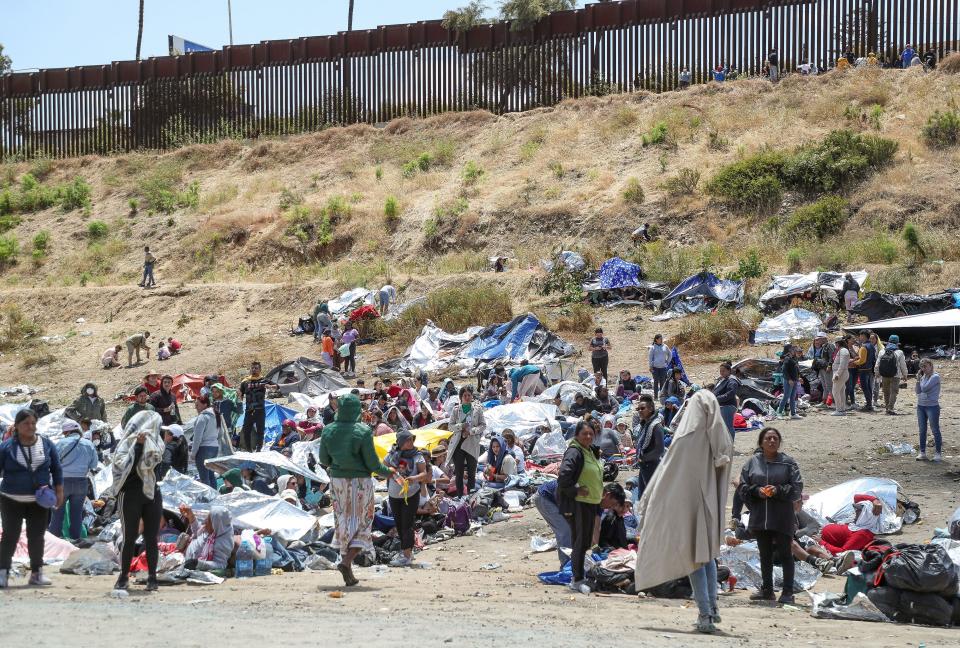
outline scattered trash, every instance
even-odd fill
[[[210,603],[214,602],[214,598],[198,598],[200,599],[195,599],[187,602],[187,605],[193,605],[197,604]]]
[[[530,550],[535,553],[547,552],[556,548],[556,538],[545,538],[536,534],[530,541]]]
[[[889,442],[884,445],[884,447],[891,455],[912,455],[916,452],[911,444],[904,442]]]
[[[59,344],[66,341],[66,337],[62,335],[55,335],[53,336],[41,336],[40,340],[45,343],[50,344]]]
[[[339,599],[343,598],[343,592],[338,590],[337,591],[333,591],[328,594],[329,598]]]
[[[88,337],[92,335],[92,332],[90,331],[83,331],[78,334],[82,337]]]
[[[123,599],[128,598],[129,594],[126,590],[111,589],[108,595],[111,598],[119,599]]]
[[[87,321],[82,317],[75,320],[75,323],[79,324],[83,324]]]
[[[485,564],[480,567],[480,571],[492,571],[500,568],[502,564],[493,562],[495,563],[489,563]]]

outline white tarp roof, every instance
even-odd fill
[[[361,300],[364,304],[373,305],[373,300],[374,292],[367,289],[358,287],[347,291],[338,297],[327,302],[329,310],[332,315],[342,314],[346,314],[352,304]]]
[[[784,342],[795,339],[813,338],[822,326],[822,321],[815,313],[801,308],[793,308],[775,317],[765,318],[759,325],[756,331],[755,340],[757,344]]]
[[[532,432],[542,425],[549,425],[552,431],[560,431],[560,426],[556,419],[559,414],[558,408],[551,403],[542,403],[528,401],[497,406],[484,410],[484,416],[487,432],[491,434],[499,434],[505,429],[510,428],[519,437]]]
[[[839,292],[842,288],[844,278],[847,272],[815,272],[804,274],[774,275],[767,291],[759,298],[758,303],[761,308],[770,300],[794,294],[800,294],[816,287],[827,287]],[[858,283],[862,287],[868,276],[866,270],[848,272]]]
[[[842,327],[847,330],[859,330],[866,329],[875,330],[917,328],[931,328],[960,327],[960,309],[950,309],[944,311],[879,320],[860,325]]]
[[[237,452],[231,455],[206,460],[206,467],[215,469],[221,473],[232,468],[239,468],[243,463],[248,461],[257,464],[265,465],[294,474],[300,475],[307,479],[326,484],[330,481],[328,476],[324,469],[318,465],[315,471],[311,471],[305,466],[298,465],[281,453],[270,450],[265,450],[257,453],[245,452]]]

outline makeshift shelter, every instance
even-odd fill
[[[872,291],[868,293],[853,306],[852,313],[866,317],[871,322],[885,319],[943,311],[953,308],[960,308],[960,289],[949,290],[929,295],[905,294],[889,294]]]
[[[744,282],[722,279],[711,273],[705,271],[688,278],[675,287],[663,300],[661,305],[665,313],[652,319],[657,321],[692,313],[709,312],[720,306],[731,306],[738,308],[742,306],[744,294]]]
[[[200,395],[200,391],[204,385],[205,375],[187,374],[179,374],[173,377],[173,392],[176,394],[178,402],[191,401],[195,400]],[[221,375],[218,378],[218,382],[228,387],[230,386],[225,377]]]
[[[508,428],[514,431],[518,438],[531,433],[541,426],[549,426],[552,431],[560,431],[560,425],[556,419],[559,414],[559,409],[551,403],[526,401],[492,407],[484,412],[484,416],[487,432],[492,435],[497,434]]]
[[[598,277],[600,284],[600,288],[605,290],[635,286],[643,279],[643,274],[641,266],[624,260],[619,257],[613,257],[602,264],[599,270]]]
[[[327,304],[330,314],[343,316],[356,309],[364,305],[374,305],[374,292],[365,288],[359,287],[346,291],[336,298],[328,300]]]
[[[563,265],[568,272],[579,272],[586,269],[586,262],[580,254],[570,251],[562,251],[554,257],[556,261]],[[543,260],[541,264],[547,272],[551,272],[555,266],[554,261]]]
[[[818,297],[828,301],[837,302],[840,296],[846,272],[812,272],[805,274],[793,274],[773,276],[767,291],[758,299],[758,308],[763,312],[773,312],[789,305],[794,298],[800,298],[812,301]],[[869,274],[865,271],[852,271],[848,272],[862,287]]]
[[[277,385],[281,394],[288,395],[292,392],[297,392],[316,395],[349,387],[349,383],[337,372],[330,367],[319,361],[304,357],[280,364],[269,371],[265,377],[268,381]]]
[[[441,441],[448,439],[452,436],[452,432],[429,426],[413,430],[415,437],[414,444],[416,448],[423,450],[432,450],[439,445]],[[396,434],[388,434],[374,437],[374,443],[377,454],[382,461],[396,442]]]
[[[738,394],[741,401],[751,398],[763,401],[780,400],[772,393],[778,386],[775,374],[779,374],[779,361],[775,359],[749,358],[740,361],[732,365],[733,372],[738,378],[741,384]],[[803,386],[809,391],[809,384],[817,379],[817,374],[812,370],[811,361],[806,360],[800,362],[801,380],[807,383]]]
[[[265,426],[264,445],[270,445],[278,436],[281,429],[283,420],[288,419],[293,419],[297,412],[296,411],[282,406],[269,400],[265,400]],[[235,424],[235,426],[238,430],[242,428],[246,412],[241,413]]]
[[[856,332],[869,329],[876,332],[884,340],[894,333],[899,336],[901,344],[924,349],[932,349],[939,346],[960,347],[960,309],[955,309],[874,321],[868,324],[844,326],[844,330]]]
[[[233,468],[238,468],[245,463],[250,462],[257,465],[261,473],[269,477],[276,477],[283,473],[300,475],[310,480],[320,483],[329,483],[329,477],[323,468],[318,465],[314,470],[310,470],[304,466],[299,465],[279,452],[264,450],[260,452],[240,452],[208,459],[205,465],[209,468],[221,473]]]
[[[821,319],[813,312],[800,308],[793,308],[775,317],[767,317],[759,324],[755,334],[755,343],[760,344],[785,342],[795,339],[812,339],[820,329],[822,325]]]

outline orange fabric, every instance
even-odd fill
[[[329,354],[332,357],[334,354],[334,343],[332,337],[328,336],[324,336],[322,340],[322,351]]]

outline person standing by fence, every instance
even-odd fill
[[[775,48],[771,48],[770,52],[767,59],[768,60],[769,74],[769,80],[774,83],[778,82],[779,76],[779,72],[780,66],[778,54]]]

